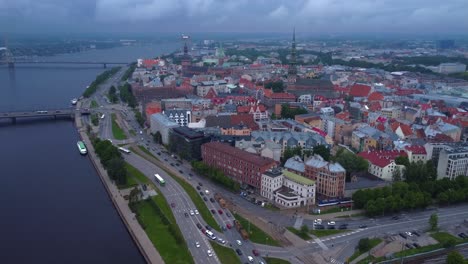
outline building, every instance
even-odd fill
[[[196,94],[201,97],[205,97],[211,89],[212,90],[217,94],[220,93],[227,93],[228,91],[227,86],[227,82],[223,80],[217,80],[213,81],[203,81],[196,85]]]
[[[186,109],[167,109],[169,110],[164,110],[163,113],[172,121],[180,125],[181,126],[188,126],[188,125],[191,121],[191,111]]]
[[[406,152],[402,150],[398,151],[399,150],[393,150],[389,151],[365,151],[357,154],[368,161],[369,165],[368,172],[373,175],[384,180],[391,181],[393,180],[393,174],[396,169],[401,170],[405,167],[402,165],[397,165],[395,162],[395,158],[402,156],[407,156]]]
[[[423,146],[413,145],[415,146],[406,146],[403,150],[407,153],[409,161],[412,162],[419,162],[417,161],[427,162],[427,153],[425,147]]]
[[[209,138],[205,136],[202,132],[198,132],[190,128],[186,127],[176,127],[171,129],[169,136],[170,138],[169,143],[170,141],[169,147],[170,151],[176,153],[183,159],[191,161],[194,160],[200,160],[202,156],[201,153],[201,145],[209,141]]]
[[[151,115],[162,112],[162,109],[161,102],[150,102],[146,104],[145,108],[146,120],[149,125],[151,122],[150,117],[151,119]]]
[[[259,156],[270,158],[278,162],[280,161],[282,152],[282,148],[281,145],[271,141],[262,142],[252,141],[247,141],[243,139],[242,140],[236,141],[235,144],[236,148],[238,148],[248,152],[251,153],[261,155]]]
[[[302,159],[298,156],[295,156],[290,158],[285,162],[284,167],[286,169],[299,175],[304,176],[305,174],[305,165]]]
[[[457,147],[455,148],[450,148],[442,149],[439,155],[438,163],[437,168],[437,178],[440,179],[445,178],[454,179],[458,176],[462,175],[464,176],[468,176],[468,147]]]
[[[308,150],[312,150],[314,146],[321,145],[328,145],[324,137],[316,133],[306,132],[274,131],[252,131],[251,135],[252,141],[261,142],[271,141],[281,145],[282,147],[282,153],[287,147],[292,148],[299,146],[303,149]]]
[[[226,175],[243,184],[248,185],[258,190],[261,186],[261,175],[266,171],[276,166],[276,162],[272,159],[259,156],[219,142],[210,142],[202,145],[202,159],[205,164],[220,169]]]
[[[270,94],[265,94],[263,102],[264,102],[266,106],[271,107],[272,107],[277,104],[282,104],[296,101],[296,97],[293,94],[289,93],[272,93]]]
[[[302,95],[310,95],[312,99],[313,97],[318,95],[322,96],[326,98],[335,98],[336,96],[332,82],[330,80],[312,79],[297,79],[293,84],[289,84],[286,91],[293,94],[297,97],[299,97]]]
[[[435,142],[429,142],[424,145],[427,153],[427,158],[428,160],[432,160],[433,164],[438,167],[440,154],[443,149],[450,149],[463,148],[468,147],[468,143],[462,142],[455,143],[451,142],[443,142],[439,143]]]
[[[273,169],[262,174],[261,195],[273,202],[277,205],[288,208],[293,208],[312,205],[315,204],[315,193],[316,189],[315,182],[302,176],[296,174],[287,170]]]
[[[151,115],[150,122],[150,130],[152,134],[160,133],[161,137],[162,144],[167,145],[169,142],[169,132],[171,128],[179,127],[179,124],[176,123],[169,119],[168,117],[161,113],[159,113]]]
[[[320,155],[315,155],[305,162],[305,176],[310,179],[314,180],[316,182],[317,194],[321,199],[330,199],[343,198],[345,191],[345,186],[346,172],[344,168],[338,163],[333,163],[325,161]]]
[[[465,72],[466,70],[466,66],[465,64],[457,63],[441,63],[438,68],[438,72],[444,74],[449,74],[454,73]]]

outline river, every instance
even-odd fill
[[[68,120],[47,121],[43,120],[20,121],[15,126],[5,121],[0,122],[0,177],[1,181],[0,204],[0,259],[2,263],[144,263],[144,260],[130,236],[116,211],[88,157],[79,155],[76,145],[78,134],[72,122]],[[35,110],[69,106],[71,98],[79,97],[90,82],[105,69],[100,66],[40,65],[19,65],[12,72],[4,66],[0,66],[0,111]],[[140,57],[155,57],[159,54],[174,51],[175,42],[155,45],[122,47],[104,50],[96,50],[73,54],[60,55],[45,59],[55,60],[92,61],[134,61]]]

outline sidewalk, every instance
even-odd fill
[[[313,215],[307,214],[301,216],[305,219],[313,220],[318,218],[322,219],[326,219],[326,220],[335,218],[339,216],[351,216],[352,219],[352,215],[365,213],[365,211],[363,210],[352,210],[350,211],[346,211],[333,213],[329,213]]]
[[[163,260],[145,232],[141,227],[128,206],[127,202],[121,195],[118,189],[110,179],[106,171],[102,166],[94,151],[94,149],[85,131],[81,126],[81,118],[79,115],[75,118],[78,131],[88,150],[88,155],[100,177],[100,178],[110,197],[122,220],[146,261],[147,263],[164,264]]]

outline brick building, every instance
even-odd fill
[[[208,165],[219,169],[224,172],[224,174],[243,184],[246,184],[255,188],[256,189],[260,189],[261,185],[261,177],[264,172],[276,166],[276,162],[272,159],[259,156],[219,142],[210,142],[202,145],[202,158],[204,163]]]
[[[338,163],[333,163],[325,161],[320,155],[315,155],[305,162],[305,176],[310,179],[314,180],[316,183],[316,188],[317,196],[321,199],[326,199],[343,198],[345,191],[345,186],[346,172],[344,168]]]

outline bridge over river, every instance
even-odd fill
[[[52,109],[43,110],[27,111],[18,111],[4,112],[0,112],[0,119],[10,119],[14,125],[18,118],[37,118],[41,117],[58,118],[67,118],[74,119],[76,114],[79,113],[82,115],[90,115],[90,109],[77,109],[73,107],[72,108]]]

